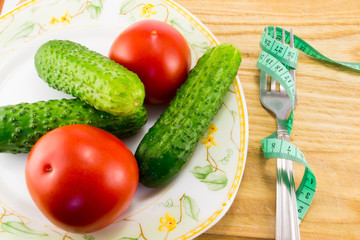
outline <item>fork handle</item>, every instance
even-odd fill
[[[296,197],[295,190],[295,185],[294,181],[292,161],[284,159],[277,159],[277,185],[276,218],[276,240],[300,240],[300,235],[298,218]],[[278,138],[289,142],[289,136],[286,131],[278,130]]]

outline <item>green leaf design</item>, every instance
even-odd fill
[[[227,153],[225,157],[223,159],[219,160],[220,163],[224,165],[227,165],[230,160],[230,158],[233,154],[233,150],[230,148],[229,147],[226,151]]]
[[[101,14],[102,8],[102,7],[94,5],[95,4],[90,4],[87,6],[87,10],[90,14],[90,17],[93,19],[98,19]]]
[[[138,240],[138,238],[131,238],[127,237],[123,237],[117,240]]]
[[[135,22],[136,21],[136,17],[133,15],[131,15],[128,19],[128,23],[131,24]]]
[[[169,22],[171,25],[179,30],[184,32],[189,33],[193,32],[195,29],[193,25],[187,23],[183,23],[185,22],[181,20],[176,18],[174,18],[169,21]]]
[[[134,5],[135,1],[136,0],[129,0],[125,2],[120,8],[120,14],[124,14],[125,13],[129,10],[130,10],[130,8]]]
[[[185,213],[193,219],[197,221],[198,221],[199,213],[200,213],[200,209],[197,204],[195,200],[192,197],[185,195],[183,199],[183,207],[185,211]]]
[[[219,162],[223,165],[227,165],[230,159],[230,158],[228,155],[223,158],[224,159],[219,160]]]
[[[203,167],[199,166],[196,166],[194,169],[190,171],[196,178],[201,179],[205,179],[207,175],[213,172],[213,168],[209,165],[207,165]]]
[[[89,235],[83,235],[83,238],[86,240],[95,240],[95,238],[93,236]]]
[[[92,0],[91,2],[92,4],[101,8],[103,8],[103,5],[102,0]]]
[[[16,221],[9,221],[2,224],[1,227],[4,231],[23,237],[29,238],[42,237],[47,236],[49,235],[44,232],[42,232],[31,229],[27,227],[24,223]]]
[[[174,207],[178,207],[178,205],[175,205],[173,200],[171,198],[163,202],[157,202],[155,205],[155,206],[160,207],[170,208]]]
[[[25,23],[18,27],[15,32],[14,34],[10,35],[6,44],[6,46],[7,46],[19,39],[22,38],[29,36],[32,32],[34,28],[35,24],[32,22],[25,22]]]
[[[193,43],[190,45],[194,48],[197,48],[203,50],[201,51],[205,51],[209,48],[210,48],[209,44],[206,42],[202,42],[198,43]]]
[[[207,176],[205,179],[201,180],[201,182],[206,183],[207,186],[209,190],[214,191],[220,190],[226,186],[228,181],[227,177],[224,172],[218,171],[216,172],[214,172],[208,175]]]

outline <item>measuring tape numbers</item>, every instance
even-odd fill
[[[301,183],[296,191],[297,205],[298,213],[298,217],[301,222],[305,215],[315,195],[316,187],[316,179],[314,174],[311,170],[309,164],[307,163],[303,154],[296,146],[286,141],[276,139],[276,134],[275,136],[271,135],[271,136],[261,140],[263,150],[265,158],[282,158],[296,162],[305,166],[305,171]]]
[[[291,101],[292,107],[291,113],[287,119],[287,126],[289,134],[290,135],[293,125],[295,92],[295,83],[288,69],[296,69],[299,52],[277,41],[282,39],[282,29],[277,28],[276,36],[276,40],[269,35],[273,35],[274,27],[268,27],[268,33],[264,31],[260,42],[260,46],[262,50],[259,56],[256,66],[260,69],[268,74],[283,86]],[[265,158],[281,158],[293,161],[305,166],[304,174],[300,184],[296,192],[298,215],[300,222],[302,221],[315,195],[316,187],[316,178],[305,158],[303,153],[294,145],[289,142],[278,139],[276,132],[271,135],[261,140],[262,147]],[[285,36],[285,43],[289,43],[290,39],[290,33],[284,30]],[[295,42],[295,35],[294,37],[294,45],[299,44],[299,41]],[[303,43],[301,46],[305,46]]]
[[[349,68],[353,70],[355,70],[360,71],[360,63],[348,62],[336,61],[331,59],[327,57],[322,54],[309,44],[298,36],[294,35],[294,47],[307,55],[323,61],[324,61]],[[268,52],[264,46],[262,46],[262,41],[269,41],[271,38],[274,42],[274,39],[270,36],[273,36],[274,28],[273,26],[269,26],[268,29],[268,33],[267,35],[264,29],[263,35],[261,39],[260,46],[263,50]],[[276,27],[276,39],[281,42],[282,36],[282,28]],[[289,45],[290,39],[290,34],[289,32],[285,30],[286,37],[285,39],[285,43]],[[284,61],[284,64],[296,69],[297,57],[296,55],[296,59],[294,56],[295,62],[295,66],[293,66]],[[284,46],[292,50],[297,52],[298,56],[298,51],[287,46],[283,45]],[[275,42],[274,44],[278,45],[282,44],[276,41]],[[275,51],[276,47],[271,51],[273,52]]]
[[[266,31],[264,30],[260,43],[261,50],[256,66],[271,76],[283,86],[291,101],[292,105],[292,109],[287,121],[288,132],[291,133],[293,122],[293,115],[295,91],[295,86],[294,81],[287,70],[296,68],[299,52],[279,42],[282,40],[283,29],[278,27],[269,26]],[[290,143],[282,140],[277,139],[276,132],[266,138],[261,140],[263,152],[265,158],[282,158],[296,162],[305,166],[305,171],[301,182],[296,192],[298,212],[300,222],[305,215],[314,197],[316,189],[316,178],[305,158],[303,154],[297,147]],[[294,34],[294,47],[306,54],[317,59],[328,62],[355,70],[360,71],[360,63],[335,61],[325,56],[299,37]],[[284,30],[285,38],[285,43],[289,45],[290,39],[290,33]],[[276,39],[273,38],[275,28]]]

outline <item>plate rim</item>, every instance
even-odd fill
[[[242,116],[239,115],[239,119],[243,118],[244,122],[244,145],[243,152],[239,151],[239,156],[237,160],[237,166],[240,162],[240,158],[242,158],[242,165],[239,179],[230,197],[226,200],[227,205],[217,211],[206,220],[199,224],[193,225],[195,226],[193,230],[189,231],[176,239],[191,239],[196,237],[203,233],[213,226],[219,221],[223,218],[232,205],[241,184],[245,169],[247,160],[248,147],[249,143],[249,132],[248,113],[244,91],[240,81],[239,73],[237,73],[233,86],[236,88],[238,88],[239,96],[236,96],[238,108],[240,110],[239,101],[241,101],[242,111]],[[216,45],[220,44],[220,42],[204,23],[203,23],[193,14],[181,5],[173,0],[159,0],[172,8],[177,12],[183,11],[187,16],[181,13],[183,16],[193,24],[195,23],[196,25],[201,27],[200,32],[204,34],[210,43],[214,43]],[[12,10],[0,17],[0,24],[7,19],[15,15],[31,6],[35,5],[48,0],[30,0],[21,4]],[[216,215],[214,219],[212,219],[214,215]],[[190,232],[192,234],[189,236]],[[0,200],[4,205],[5,204]],[[177,8],[176,10],[174,6]]]

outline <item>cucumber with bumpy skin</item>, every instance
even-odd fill
[[[108,58],[77,43],[66,40],[52,40],[45,43],[40,47],[35,55],[35,66],[39,76],[53,88],[60,90],[80,99],[99,110],[105,111],[115,115],[126,116],[134,113],[142,108],[145,95],[144,85],[136,74],[128,70],[124,67]]]
[[[178,91],[175,97],[170,103],[169,107],[149,130],[140,143],[136,151],[135,156],[138,162],[140,182],[145,186],[150,187],[158,187],[167,183],[176,176],[190,157],[195,148],[198,143],[200,137],[203,136],[222,103],[224,97],[230,86],[233,82],[241,62],[241,53],[237,48],[229,44],[223,44],[209,49],[199,60],[195,67],[190,72],[188,78]]]
[[[71,124],[88,124],[105,130],[113,134],[119,138],[135,134],[145,123],[147,119],[147,114],[145,108],[143,107],[133,114],[128,116],[115,116],[106,112],[100,111],[94,108],[78,99],[64,99],[58,100],[41,101],[33,103],[21,103],[16,105],[12,105],[0,107],[0,152],[21,153],[29,152],[38,139],[46,133],[58,127]]]

